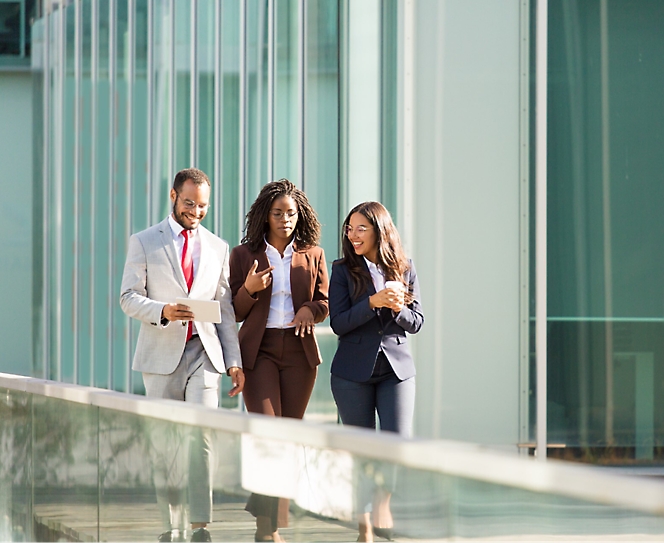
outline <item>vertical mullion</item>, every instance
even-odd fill
[[[610,139],[609,53],[608,18],[608,5],[607,0],[600,0],[600,48],[601,108],[601,137],[602,159],[601,163],[602,177],[602,220],[604,267],[605,336],[605,383],[606,405],[605,430],[606,442],[609,447],[614,445],[614,410],[615,406],[614,391],[614,330],[612,318],[613,314],[613,288],[611,230]]]
[[[239,180],[240,184],[238,193],[239,197],[239,206],[242,211],[239,215],[239,231],[242,232],[244,213],[246,206],[245,198],[246,196],[246,159],[247,155],[246,150],[247,143],[246,139],[247,105],[246,95],[247,89],[247,63],[246,59],[247,51],[246,21],[247,15],[247,0],[240,0],[240,19],[239,76],[240,80],[239,99],[239,108],[240,112],[239,127],[239,139],[240,143],[239,156]]]
[[[275,79],[275,37],[274,26],[275,4],[274,0],[268,0],[267,5],[267,20],[268,24],[267,43],[268,66],[267,95],[267,143],[266,141],[267,179],[268,182],[274,179],[274,148],[274,99],[275,87],[274,83]]]
[[[73,298],[72,302],[73,354],[73,374],[75,383],[79,383],[79,314],[80,310],[79,303],[80,299],[79,290],[80,242],[80,219],[81,151],[82,116],[81,112],[82,104],[81,94],[82,34],[82,0],[75,0],[74,7],[75,28],[74,33],[74,145],[73,214],[74,226],[73,253]]]
[[[339,190],[338,220],[341,225],[349,207],[348,172],[348,79],[348,37],[349,31],[348,0],[340,0],[338,16],[339,40],[339,73],[338,84],[339,106],[339,148],[338,152],[340,185]],[[341,249],[341,240],[338,247]]]
[[[519,98],[520,179],[519,188],[519,311],[519,418],[519,443],[530,442],[530,403],[529,399],[530,385],[530,276],[530,149],[530,55],[530,1],[521,0],[520,19],[519,53],[521,70]],[[520,448],[521,454],[528,454],[528,448]]]
[[[403,178],[401,196],[398,200],[401,204],[398,209],[397,213],[402,231],[402,238],[404,245],[409,252],[414,250],[414,198],[415,153],[414,149],[415,133],[415,34],[415,9],[414,0],[404,0],[404,47],[403,70],[404,78],[403,93]],[[438,254],[439,258],[442,258],[442,254]]]
[[[170,157],[168,179],[172,180],[174,176],[175,172],[176,148],[175,150],[175,122],[176,118],[175,95],[176,73],[175,75],[176,63],[176,34],[175,11],[175,0],[169,0],[170,31],[171,47],[170,53],[169,92],[169,102],[168,107],[170,108],[169,115],[168,142],[168,150]]]
[[[135,0],[127,0],[128,26],[128,54],[128,62],[126,78],[127,82],[127,146],[126,169],[127,180],[126,195],[126,236],[130,235],[133,231],[133,212],[132,208],[133,198],[133,170],[134,157],[133,146],[134,122],[134,93],[135,71]],[[131,318],[125,315],[124,319],[127,335],[125,367],[129,368],[125,373],[125,392],[132,392],[132,374],[131,370],[133,330],[131,323]]]
[[[95,331],[95,280],[96,276],[95,269],[96,257],[93,250],[96,233],[96,204],[97,162],[97,123],[98,61],[99,55],[98,51],[99,43],[98,29],[99,11],[98,0],[91,0],[91,143],[91,170],[90,174],[91,180],[91,192],[90,211],[92,219],[90,223],[91,255],[90,263],[91,269],[91,277],[89,297],[89,308],[90,330]],[[91,383],[94,387],[96,381],[95,335],[93,332],[90,338]]]
[[[154,0],[148,0],[147,5],[147,57],[146,66],[147,72],[146,76],[147,96],[147,158],[146,162],[147,174],[147,182],[146,193],[148,196],[146,200],[146,211],[148,219],[148,224],[154,223],[152,199],[153,201],[153,179],[154,173],[153,150],[153,129],[154,107],[153,101],[154,83],[154,78],[153,74],[154,66]]]
[[[300,115],[298,126],[298,135],[297,140],[298,156],[300,167],[299,177],[300,176],[298,185],[304,190],[305,188],[304,178],[305,166],[305,139],[304,135],[305,125],[305,69],[306,65],[305,58],[306,53],[305,38],[305,16],[306,4],[305,0],[299,0],[298,5],[298,80],[297,84],[298,100],[298,108]]]
[[[56,219],[55,224],[56,238],[55,242],[56,290],[56,380],[61,381],[62,375],[62,295],[63,275],[62,271],[63,259],[63,234],[62,225],[63,185],[64,121],[64,114],[65,61],[66,55],[65,36],[66,28],[65,5],[60,3],[58,13],[58,38],[57,48],[59,60],[57,83],[58,87],[56,97],[57,103],[55,128],[58,132],[55,153],[55,199]]]
[[[221,0],[216,0],[215,5],[214,46],[214,163],[214,183],[213,200],[215,208],[214,219],[215,234],[221,236],[222,230],[221,215],[222,189],[222,167],[223,153],[221,152],[222,146],[222,132],[221,128],[223,124],[222,114],[222,42],[221,38],[222,20],[222,15]]]
[[[113,310],[114,306],[113,283],[114,212],[114,187],[116,179],[115,156],[116,140],[115,142],[116,105],[116,0],[108,0],[109,16],[109,63],[108,67],[109,83],[109,168],[108,201],[109,210],[108,225],[108,234],[109,238],[107,270],[108,276],[108,290],[107,294],[108,320],[107,332],[108,346],[108,378],[109,388],[115,388],[116,383],[113,382]]]
[[[530,261],[530,187],[529,183],[530,177],[530,98],[530,4],[528,0],[522,0],[520,10],[520,125],[519,135],[520,142],[520,283],[519,305],[520,309],[520,361],[519,442],[524,443],[530,441],[529,407],[530,377],[530,279],[529,275]],[[521,448],[521,454],[528,454],[527,448]]]
[[[44,36],[42,56],[43,60],[43,121],[42,132],[43,136],[42,147],[43,158],[42,163],[42,259],[42,294],[43,306],[41,319],[42,335],[42,350],[43,362],[42,375],[43,379],[48,379],[48,369],[51,363],[50,350],[50,323],[51,293],[49,276],[51,271],[49,249],[50,245],[49,241],[51,230],[50,226],[51,210],[49,195],[51,183],[50,169],[51,161],[50,145],[51,115],[51,60],[49,43],[51,38],[51,29],[52,11],[51,0],[45,0],[44,11],[42,15],[44,23]]]
[[[547,456],[547,85],[547,81],[548,0],[538,0],[536,20],[536,177],[536,352],[537,424],[536,453],[538,460],[545,461]]]
[[[190,95],[190,165],[198,167],[198,105],[199,101],[198,90],[198,76],[199,72],[198,67],[198,55],[197,24],[198,4],[197,0],[190,0]]]

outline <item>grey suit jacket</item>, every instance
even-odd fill
[[[227,243],[203,227],[199,226],[201,249],[199,266],[195,273],[191,292],[188,291],[168,219],[158,224],[131,236],[122,280],[120,305],[127,315],[142,322],[132,367],[136,371],[166,375],[172,373],[177,367],[185,347],[187,327],[185,321],[174,321],[162,326],[160,322],[162,309],[166,303],[175,303],[176,297],[188,297],[196,299],[219,300],[221,308],[221,324],[196,322],[196,328],[206,352],[217,371],[221,373],[232,367],[242,367],[235,318],[228,281],[229,273],[229,247]]]

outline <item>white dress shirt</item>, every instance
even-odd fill
[[[272,272],[272,292],[269,312],[266,325],[266,328],[293,328],[295,325],[289,325],[293,320],[295,315],[291,291],[291,285],[290,274],[293,250],[293,241],[285,248],[283,258],[278,250],[269,244],[266,239],[266,255],[270,264],[274,269]]]
[[[177,223],[171,214],[168,218],[177,254],[181,263],[184,246],[184,237],[181,232],[185,229],[178,223]],[[192,256],[194,271],[194,278],[199,267],[201,251],[201,244],[197,229],[192,229],[190,233],[189,241],[192,245]],[[193,323],[192,330],[192,334],[197,334],[195,323]]]
[[[378,292],[385,288],[385,278],[383,273],[381,269],[375,264],[369,260],[365,257],[363,257],[368,267],[375,290]]]

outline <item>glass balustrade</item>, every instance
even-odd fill
[[[199,465],[192,461],[208,443],[213,487],[213,521],[208,527],[214,541],[253,541],[255,526],[253,517],[243,508],[251,492],[290,500],[289,526],[279,531],[287,541],[355,541],[358,515],[368,512],[396,541],[500,538],[514,540],[541,540],[564,536],[594,541],[617,537],[654,539],[664,533],[664,496],[664,487],[652,480],[614,475],[599,468],[554,461],[542,462],[464,443],[404,440],[396,436],[326,424],[269,418],[77,386],[0,374],[0,541],[155,541],[166,528],[167,517],[189,533],[189,511],[199,497]]]

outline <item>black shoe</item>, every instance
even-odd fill
[[[385,528],[373,527],[373,533],[377,536],[386,539],[390,541],[393,541],[393,529],[391,528]]]
[[[170,530],[161,534],[158,538],[158,542],[165,543],[177,542],[181,542],[185,541],[184,536],[179,530]]]
[[[209,532],[206,528],[198,528],[193,531],[192,536],[190,542],[212,542],[211,536]]]

